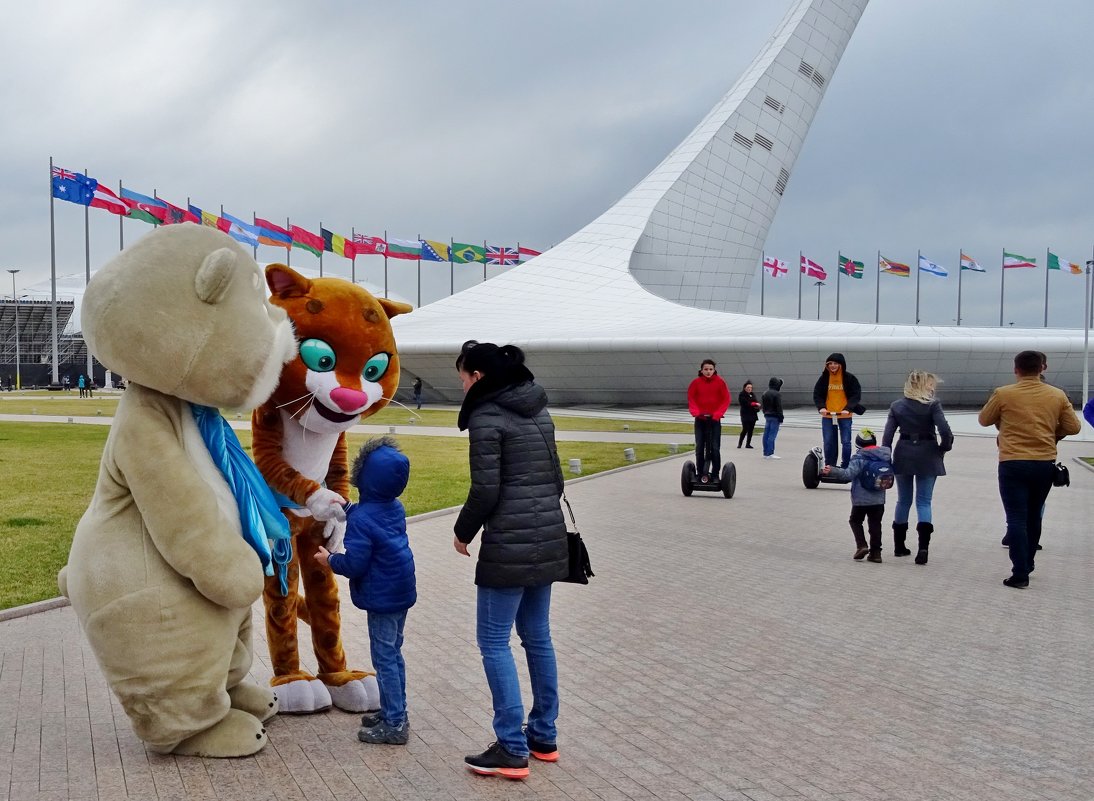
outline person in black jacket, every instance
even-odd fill
[[[815,385],[813,393],[813,400],[821,418],[825,465],[836,466],[839,455],[839,444],[842,444],[842,457],[839,461],[839,467],[847,469],[851,455],[852,414],[861,414],[866,411],[861,402],[861,386],[857,378],[846,369],[846,359],[842,353],[831,353],[826,360],[825,367]],[[832,418],[833,413],[839,415],[837,419]],[[837,443],[837,423],[839,443]]]
[[[738,448],[739,450],[744,442],[746,448],[752,448],[751,442],[761,405],[753,391],[753,385],[751,381],[746,381],[738,397],[742,430],[739,436]]]
[[[763,455],[765,459],[781,459],[774,452],[776,438],[784,417],[780,390],[783,384],[782,380],[773,376],[769,381],[769,389],[762,394],[761,405],[765,418],[765,426],[762,439],[763,449]]]
[[[560,503],[564,483],[554,440],[554,425],[546,409],[547,395],[524,364],[524,354],[517,346],[469,341],[463,347],[455,365],[466,394],[458,418],[459,429],[469,431],[471,487],[454,527],[456,551],[464,555],[480,528],[483,533],[476,566],[477,602],[477,639],[493,701],[495,741],[485,752],[464,758],[469,768],[476,773],[518,779],[528,777],[528,754],[544,761],[557,761],[556,726],[559,704],[556,660],[550,633],[549,616],[552,583],[568,576],[567,534]],[[526,653],[534,698],[524,731],[524,710],[515,663],[509,644],[514,623]]]

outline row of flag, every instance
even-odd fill
[[[540,251],[518,245],[514,247],[417,239],[412,240],[356,234],[348,238],[321,227],[319,235],[286,221],[286,228],[257,216],[248,222],[223,212],[216,214],[190,204],[183,208],[157,197],[151,197],[120,186],[117,194],[93,178],[54,166],[51,175],[52,197],[90,207],[104,209],[113,214],[157,225],[190,222],[220,229],[244,245],[256,248],[260,244],[276,247],[303,249],[317,256],[327,251],[352,260],[361,255],[378,255],[396,259],[460,264],[475,263],[512,266],[540,255]]]
[[[910,277],[912,270],[911,265],[886,258],[878,253],[878,273],[885,273],[899,277]],[[1081,275],[1084,271],[1078,263],[1068,261],[1049,251],[1047,255],[1047,269]],[[800,274],[820,280],[827,280],[829,275],[824,266],[802,254],[800,258]],[[1037,259],[1003,251],[1002,269],[1027,268],[1037,268]],[[864,262],[850,259],[838,254],[838,272],[856,279],[862,279],[864,275]],[[947,277],[950,273],[945,267],[919,254],[918,259],[918,271],[941,277]],[[786,261],[764,255],[763,269],[774,278],[789,274]],[[983,273],[988,272],[979,263],[962,251],[960,255],[960,270]]]

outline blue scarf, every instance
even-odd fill
[[[239,511],[243,537],[259,556],[266,576],[273,576],[276,563],[281,594],[287,596],[287,565],[292,559],[291,536],[287,520],[279,509],[270,489],[255,465],[246,454],[231,427],[216,408],[194,404],[190,404],[203,440],[211,456],[234,495]]]

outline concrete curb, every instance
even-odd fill
[[[23,617],[71,605],[69,599],[65,597],[58,597],[20,606],[14,607],[8,609],[0,610],[0,622]]]

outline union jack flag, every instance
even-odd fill
[[[59,167],[52,167],[52,177],[70,180],[77,180],[77,174]]]
[[[515,265],[519,263],[519,255],[516,248],[497,246],[487,246],[486,251],[486,263],[498,265]]]

